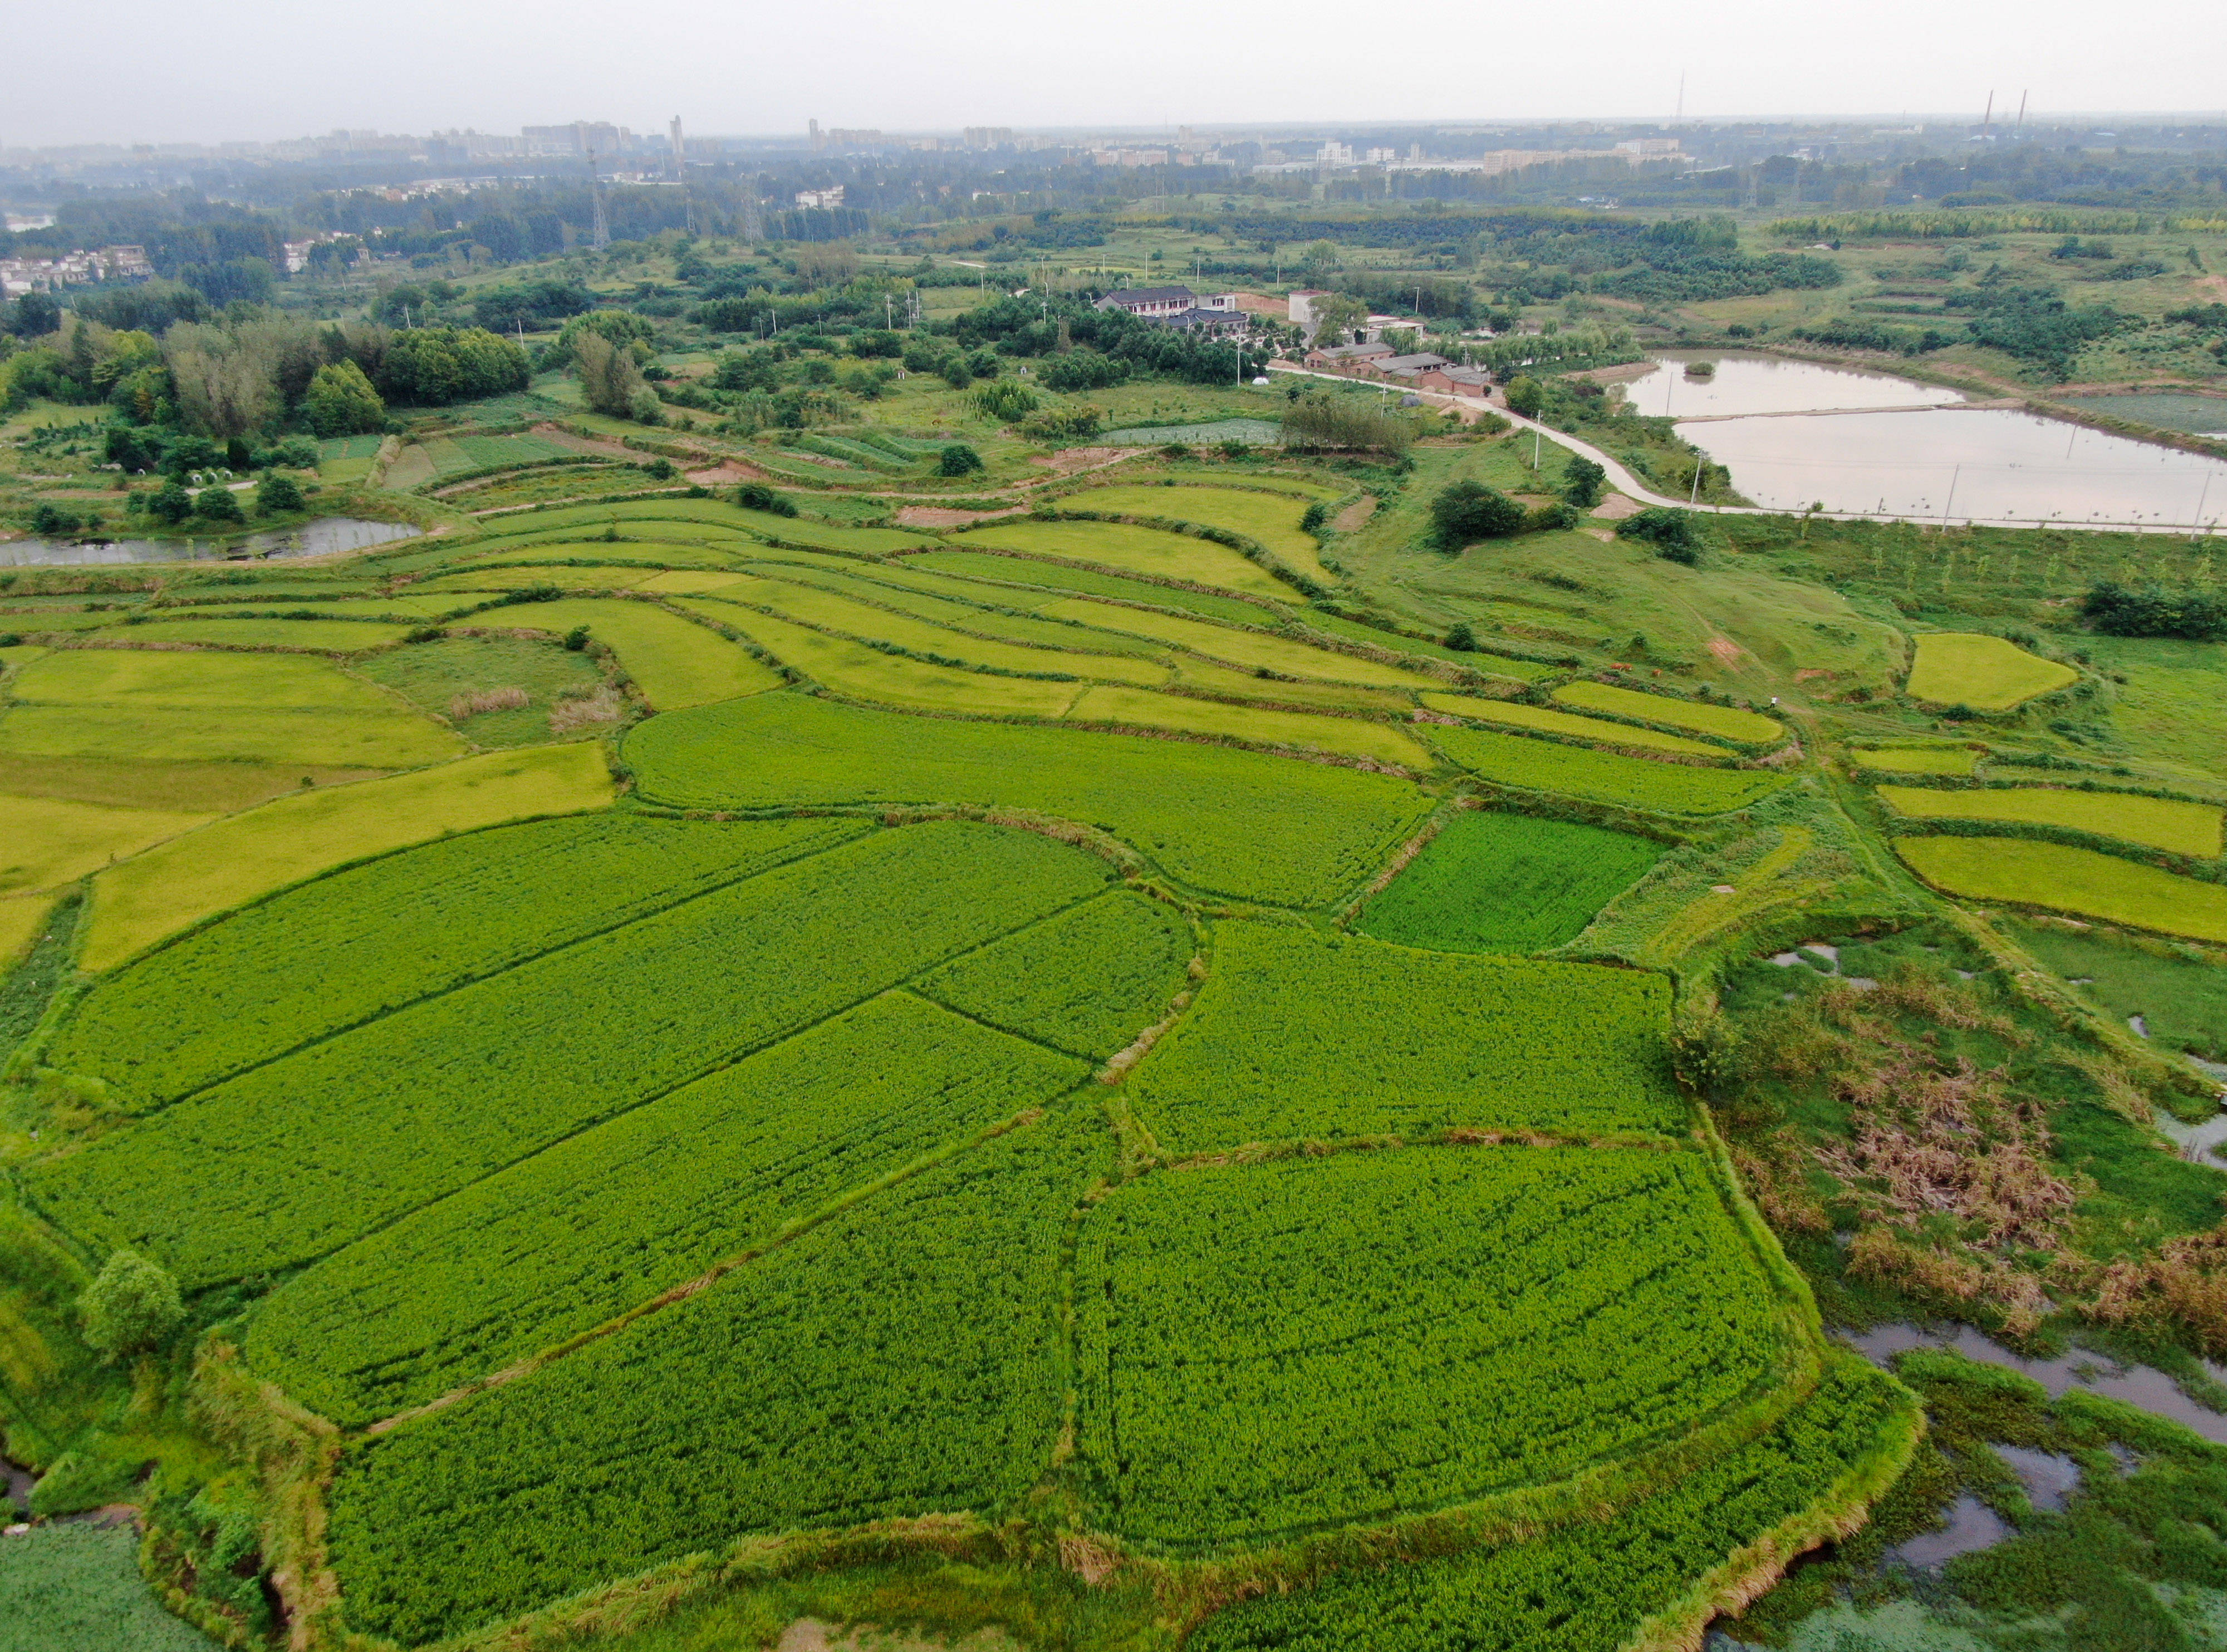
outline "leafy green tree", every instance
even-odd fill
[[[303,399],[303,411],[311,426],[321,437],[334,437],[380,431],[387,419],[384,402],[360,367],[351,360],[320,367],[314,375]]]
[[[195,498],[195,513],[203,519],[211,521],[232,523],[245,522],[245,514],[238,499],[227,487],[216,486],[203,488]]]
[[[1448,649],[1458,652],[1475,652],[1477,647],[1473,628],[1468,622],[1459,622],[1452,627],[1445,636],[1445,645]]]
[[[663,422],[663,404],[654,390],[645,383],[629,397],[627,416],[638,422],[647,424],[658,424]]]
[[[794,501],[764,483],[747,482],[737,486],[733,498],[738,507],[786,517],[794,517],[799,513]]]
[[[1511,410],[1526,418],[1536,418],[1543,403],[1544,388],[1537,380],[1528,375],[1518,375],[1507,385],[1505,392],[1508,405]]]
[[[1452,552],[1475,540],[1510,536],[1523,530],[1528,515],[1521,503],[1505,494],[1473,481],[1464,480],[1452,483],[1437,495],[1429,507],[1434,537],[1440,550]]]
[[[613,418],[630,418],[635,393],[647,386],[629,348],[615,343],[595,330],[583,329],[573,341],[572,351],[584,399],[590,409]]]
[[[183,1321],[183,1309],[177,1282],[162,1267],[131,1251],[120,1247],[111,1253],[99,1273],[80,1298],[79,1307],[83,1336],[86,1344],[107,1361],[156,1348]]]
[[[1356,297],[1344,293],[1330,293],[1311,300],[1314,342],[1324,348],[1350,343],[1352,331],[1366,321],[1369,312],[1367,303]]]
[[[163,485],[147,499],[148,513],[159,521],[174,526],[183,521],[193,512],[194,501],[192,495],[175,477],[165,481]]]
[[[1693,513],[1669,507],[1656,507],[1644,509],[1617,524],[1618,536],[1651,544],[1662,558],[1689,566],[1698,564],[1706,542]]]
[[[257,491],[257,508],[259,514],[268,516],[301,512],[306,507],[300,487],[293,478],[274,469],[266,473],[259,481]]]
[[[1566,465],[1562,496],[1568,504],[1582,509],[1590,509],[1599,504],[1606,481],[1606,471],[1598,463],[1580,456],[1573,456]]]
[[[940,476],[954,477],[981,471],[984,468],[983,461],[977,451],[970,446],[963,443],[953,443],[943,448],[940,453],[937,473]]]

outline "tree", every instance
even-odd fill
[[[1445,636],[1445,645],[1448,649],[1458,652],[1471,652],[1477,650],[1477,646],[1473,628],[1468,622],[1459,622],[1452,627]]]
[[[937,473],[940,476],[954,477],[980,471],[985,468],[978,451],[964,443],[953,443],[943,448],[940,453]]]
[[[1514,411],[1526,418],[1536,418],[1543,403],[1545,391],[1540,382],[1528,375],[1519,375],[1507,384],[1505,393],[1508,405]]]
[[[621,418],[631,417],[634,394],[647,387],[629,348],[616,344],[598,332],[584,328],[573,338],[572,350],[584,399],[591,410]]]
[[[1600,464],[1580,456],[1572,456],[1566,466],[1562,495],[1567,503],[1581,509],[1591,509],[1599,503],[1606,481],[1606,472]]]
[[[380,431],[387,420],[384,402],[358,365],[351,360],[318,368],[303,399],[303,411],[312,428],[322,437],[335,437]]]
[[[1451,484],[1436,496],[1429,509],[1439,548],[1450,552],[1478,539],[1511,536],[1525,527],[1527,513],[1518,501],[1496,490],[1464,479]]]
[[[1661,557],[1689,566],[1697,565],[1706,543],[1692,513],[1670,507],[1656,507],[1644,509],[1617,524],[1618,537],[1653,544]]]
[[[785,517],[795,517],[798,509],[793,501],[770,487],[762,482],[746,482],[737,487],[734,496],[736,504],[742,508],[761,511]]]
[[[195,498],[195,513],[207,520],[232,523],[244,522],[245,515],[238,499],[227,488],[218,486],[203,488]]]
[[[41,337],[60,330],[61,312],[59,303],[46,292],[32,291],[24,294],[15,302],[6,330],[20,338],[28,339]]]
[[[159,521],[174,526],[182,522],[192,513],[194,503],[193,497],[177,479],[172,477],[148,498],[147,511]]]
[[[1323,348],[1350,343],[1351,332],[1368,319],[1368,305],[1359,298],[1343,293],[1329,293],[1311,301],[1313,341]]]
[[[257,492],[258,513],[268,516],[299,512],[305,508],[305,502],[300,488],[292,477],[275,470],[266,473],[259,481]]]
[[[118,1248],[111,1253],[99,1275],[80,1298],[79,1307],[84,1340],[105,1361],[155,1349],[176,1328],[185,1316],[177,1283],[163,1268],[127,1249]]]

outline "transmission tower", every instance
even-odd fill
[[[594,248],[600,250],[609,246],[610,239],[607,212],[597,171],[596,153],[592,148],[587,151],[593,212],[591,244]]]

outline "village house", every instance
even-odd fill
[[[1395,353],[1391,346],[1376,342],[1318,348],[1309,351],[1304,359],[1305,365],[1311,368],[1343,373],[1359,373],[1377,361],[1392,359]]]
[[[1493,382],[1490,371],[1481,368],[1448,366],[1425,369],[1414,380],[1417,388],[1438,392],[1488,400],[1492,399]]]
[[[1244,333],[1250,323],[1236,292],[1202,295],[1184,285],[1121,290],[1107,294],[1094,307],[1102,311],[1120,311],[1147,321],[1212,335]]]
[[[1403,355],[1391,355],[1373,359],[1363,370],[1371,376],[1413,383],[1426,371],[1452,366],[1449,359],[1426,352]]]

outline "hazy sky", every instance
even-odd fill
[[[494,131],[584,118],[655,130],[674,113],[703,134],[779,132],[822,124],[915,131],[983,124],[1023,126],[1669,117],[1684,73],[1686,113],[1702,118],[1790,112],[1978,112],[1992,88],[2000,109],[2030,91],[2033,111],[2215,111],[2227,106],[2227,4],[2219,0],[2120,0],[2106,8],[2064,0],[1706,0],[1699,7],[1639,0],[1497,6],[1463,0],[1363,5],[1311,0],[1094,5],[1068,0],[685,0],[621,6],[571,0],[394,0],[346,6],[302,0],[91,0],[53,16],[72,45],[41,48],[8,73],[0,144],[277,139],[354,126],[413,133],[463,125]]]

